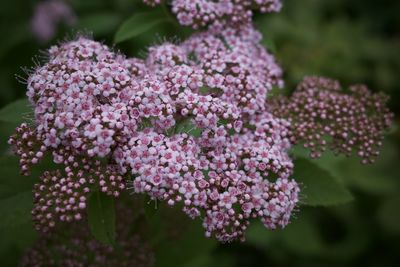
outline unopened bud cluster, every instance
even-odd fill
[[[276,115],[289,120],[291,124],[291,142],[296,143],[303,143],[305,147],[309,149],[313,158],[319,157],[325,151],[329,149],[338,154],[349,156],[355,152],[361,158],[364,164],[372,163],[379,154],[379,149],[382,144],[385,131],[391,126],[393,115],[387,107],[388,97],[381,93],[373,93],[364,85],[351,86],[348,91],[343,90],[338,81],[320,77],[306,77],[289,98],[285,97],[270,99],[269,108]]]

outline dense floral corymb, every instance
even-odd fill
[[[269,110],[278,116],[291,120],[291,141],[295,143],[300,142],[311,151],[311,157],[319,157],[327,148],[338,154],[340,153],[349,156],[355,151],[364,163],[372,163],[378,155],[385,131],[391,127],[393,116],[387,106],[388,97],[381,93],[374,94],[364,85],[351,86],[348,91],[343,90],[338,81],[320,77],[306,77],[290,97],[271,98],[268,104]]]
[[[271,55],[259,44],[260,36],[250,25],[235,28],[212,26],[207,32],[196,34],[179,45],[168,43],[150,48],[146,60],[130,59],[112,51],[106,46],[83,37],[51,48],[48,62],[34,71],[28,80],[28,97],[35,110],[35,125],[20,125],[10,140],[16,153],[21,157],[21,169],[24,174],[46,154],[51,155],[60,168],[44,173],[34,190],[34,208],[32,212],[38,229],[45,232],[54,228],[58,221],[80,220],[85,216],[86,200],[91,192],[98,191],[117,197],[130,184],[135,192],[145,194],[173,205],[182,203],[184,212],[192,218],[202,218],[206,234],[224,242],[243,238],[250,218],[259,218],[269,230],[285,226],[289,221],[291,213],[297,204],[299,187],[295,181],[289,179],[294,167],[288,153],[290,146],[288,121],[276,118],[266,110],[266,95],[275,86],[281,86],[281,70]]]
[[[250,22],[254,11],[259,11],[263,13],[274,12],[279,12],[282,6],[281,0],[172,0],[171,4],[173,13],[175,14],[180,24],[187,26],[191,26],[195,29],[209,25],[223,23],[227,22],[232,25],[241,25]],[[143,2],[151,6],[155,6],[161,4],[163,0],[143,0]]]

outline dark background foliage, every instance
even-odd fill
[[[292,266],[397,266],[400,262],[400,185],[399,158],[400,134],[398,129],[400,109],[400,2],[396,0],[284,0],[284,10],[280,14],[256,15],[255,23],[264,35],[263,44],[274,53],[284,68],[287,94],[291,91],[304,75],[315,74],[337,78],[345,85],[356,83],[366,83],[373,91],[383,91],[391,96],[390,106],[395,113],[395,125],[386,139],[380,159],[374,166],[361,166],[356,159],[337,158],[328,155],[318,160],[317,164],[332,174],[354,194],[354,200],[345,204],[333,206],[301,206],[286,230],[273,232],[265,230],[261,224],[253,223],[245,243],[219,245],[204,239],[199,231],[187,231],[175,242],[159,246],[156,256],[157,266]],[[136,0],[73,0],[67,1],[78,15],[78,22],[74,27],[58,26],[57,36],[47,43],[39,43],[31,33],[30,24],[34,7],[40,1],[28,0],[2,1],[0,12],[0,108],[24,96],[26,88],[14,75],[27,77],[20,66],[35,67],[34,55],[61,40],[67,35],[71,38],[79,32],[92,32],[95,39],[112,46],[115,33],[123,22],[135,13],[151,10]],[[29,219],[30,201],[29,192],[35,177],[25,178],[17,176],[17,160],[0,160],[0,266],[15,266],[23,251],[37,238]],[[128,40],[114,46],[130,56],[144,55],[149,45],[159,43],[163,40],[179,40],[191,33],[190,29],[181,29],[171,17],[167,20]],[[0,127],[0,154],[5,155],[10,152],[5,141],[16,125],[12,122],[1,122]],[[331,189],[321,187],[319,194],[323,195]]]

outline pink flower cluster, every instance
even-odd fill
[[[46,154],[50,154],[61,169],[44,173],[34,190],[35,198],[33,214],[38,229],[48,231],[59,221],[79,221],[85,214],[86,200],[89,193],[96,190],[118,197],[129,181],[136,193],[143,193],[172,205],[182,203],[184,212],[189,216],[202,218],[206,234],[224,242],[244,238],[244,233],[251,218],[259,218],[268,229],[286,226],[298,201],[299,187],[295,181],[289,180],[293,167],[287,152],[290,146],[288,121],[276,118],[266,111],[266,94],[275,86],[281,86],[281,70],[273,58],[259,43],[261,36],[250,25],[237,28],[213,27],[206,32],[196,34],[180,45],[168,43],[150,48],[146,60],[126,58],[103,45],[83,37],[51,48],[48,61],[28,78],[28,96],[35,112],[35,125],[21,125],[10,139],[15,151],[21,158],[21,167],[24,174]]]
[[[20,157],[21,173],[27,176],[31,167],[36,164],[50,151],[52,152],[52,157],[55,163],[63,165],[63,169],[47,171],[40,177],[39,182],[33,187],[34,202],[35,204],[32,211],[33,219],[37,229],[43,232],[47,232],[56,225],[57,220],[68,222],[81,220],[85,213],[87,199],[92,191],[99,190],[107,194],[118,198],[121,192],[126,188],[126,183],[125,178],[120,175],[117,168],[111,164],[107,165],[102,165],[98,159],[90,159],[80,155],[70,149],[72,147],[59,145],[56,150],[48,147],[43,141],[42,135],[38,134],[37,129],[33,129],[24,123],[16,129],[16,133],[10,138],[10,142],[14,147],[14,152]]]
[[[282,6],[281,0],[172,0],[171,4],[172,6],[172,11],[176,16],[181,25],[191,26],[195,29],[209,25],[223,23],[227,22],[231,24],[240,25],[251,21],[254,9],[263,13],[274,12],[279,12]],[[162,3],[162,0],[143,0],[143,2],[153,7]]]
[[[337,154],[343,154],[349,156],[355,151],[364,164],[372,163],[379,154],[379,149],[382,144],[385,131],[389,129],[392,123],[393,115],[387,106],[388,96],[381,93],[374,94],[364,85],[351,86],[347,92],[342,89],[338,81],[320,77],[306,77],[290,97],[284,97],[271,99],[268,104],[269,110],[276,115],[289,120],[291,124],[291,141],[295,143],[300,142],[304,143],[304,147],[310,149],[312,158],[319,157],[328,148]]]

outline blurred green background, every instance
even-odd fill
[[[192,234],[190,243],[174,244],[177,253],[160,253],[157,266],[241,266],[245,267],[252,266],[400,266],[400,134],[398,129],[400,106],[400,0],[284,0],[284,8],[280,14],[256,14],[255,23],[264,36],[263,43],[275,55],[285,71],[286,90],[290,92],[303,76],[316,74],[337,78],[345,85],[356,83],[366,83],[373,91],[383,91],[391,96],[390,106],[395,113],[395,125],[386,139],[380,159],[373,166],[361,166],[357,160],[337,158],[328,155],[318,160],[317,164],[330,172],[353,191],[355,198],[351,203],[330,207],[300,207],[291,224],[283,231],[269,232],[255,221],[249,231],[246,243],[219,245],[204,240],[200,233]],[[39,42],[32,33],[30,25],[35,7],[39,1],[29,0],[2,1],[0,12],[0,108],[17,99],[24,97],[26,88],[14,75],[27,77],[21,67],[34,67],[35,55],[67,36],[73,36],[80,32],[91,32],[96,40],[101,40],[113,47],[114,35],[122,23],[135,13],[151,10],[136,0],[66,0],[78,17],[75,26],[58,25],[56,35],[49,41]],[[147,46],[166,40],[180,40],[192,32],[189,28],[182,29],[173,20],[167,23],[161,23],[130,40],[118,44],[114,47],[131,56],[145,55]],[[0,223],[0,266],[14,266],[23,252],[35,238],[30,223],[26,222],[11,229]],[[0,123],[0,154],[8,153],[7,138],[16,125],[12,123]],[[0,216],[23,209],[12,199],[1,196]],[[179,264],[171,256],[191,255]],[[2,166],[2,175],[15,175],[3,171],[12,166]]]

